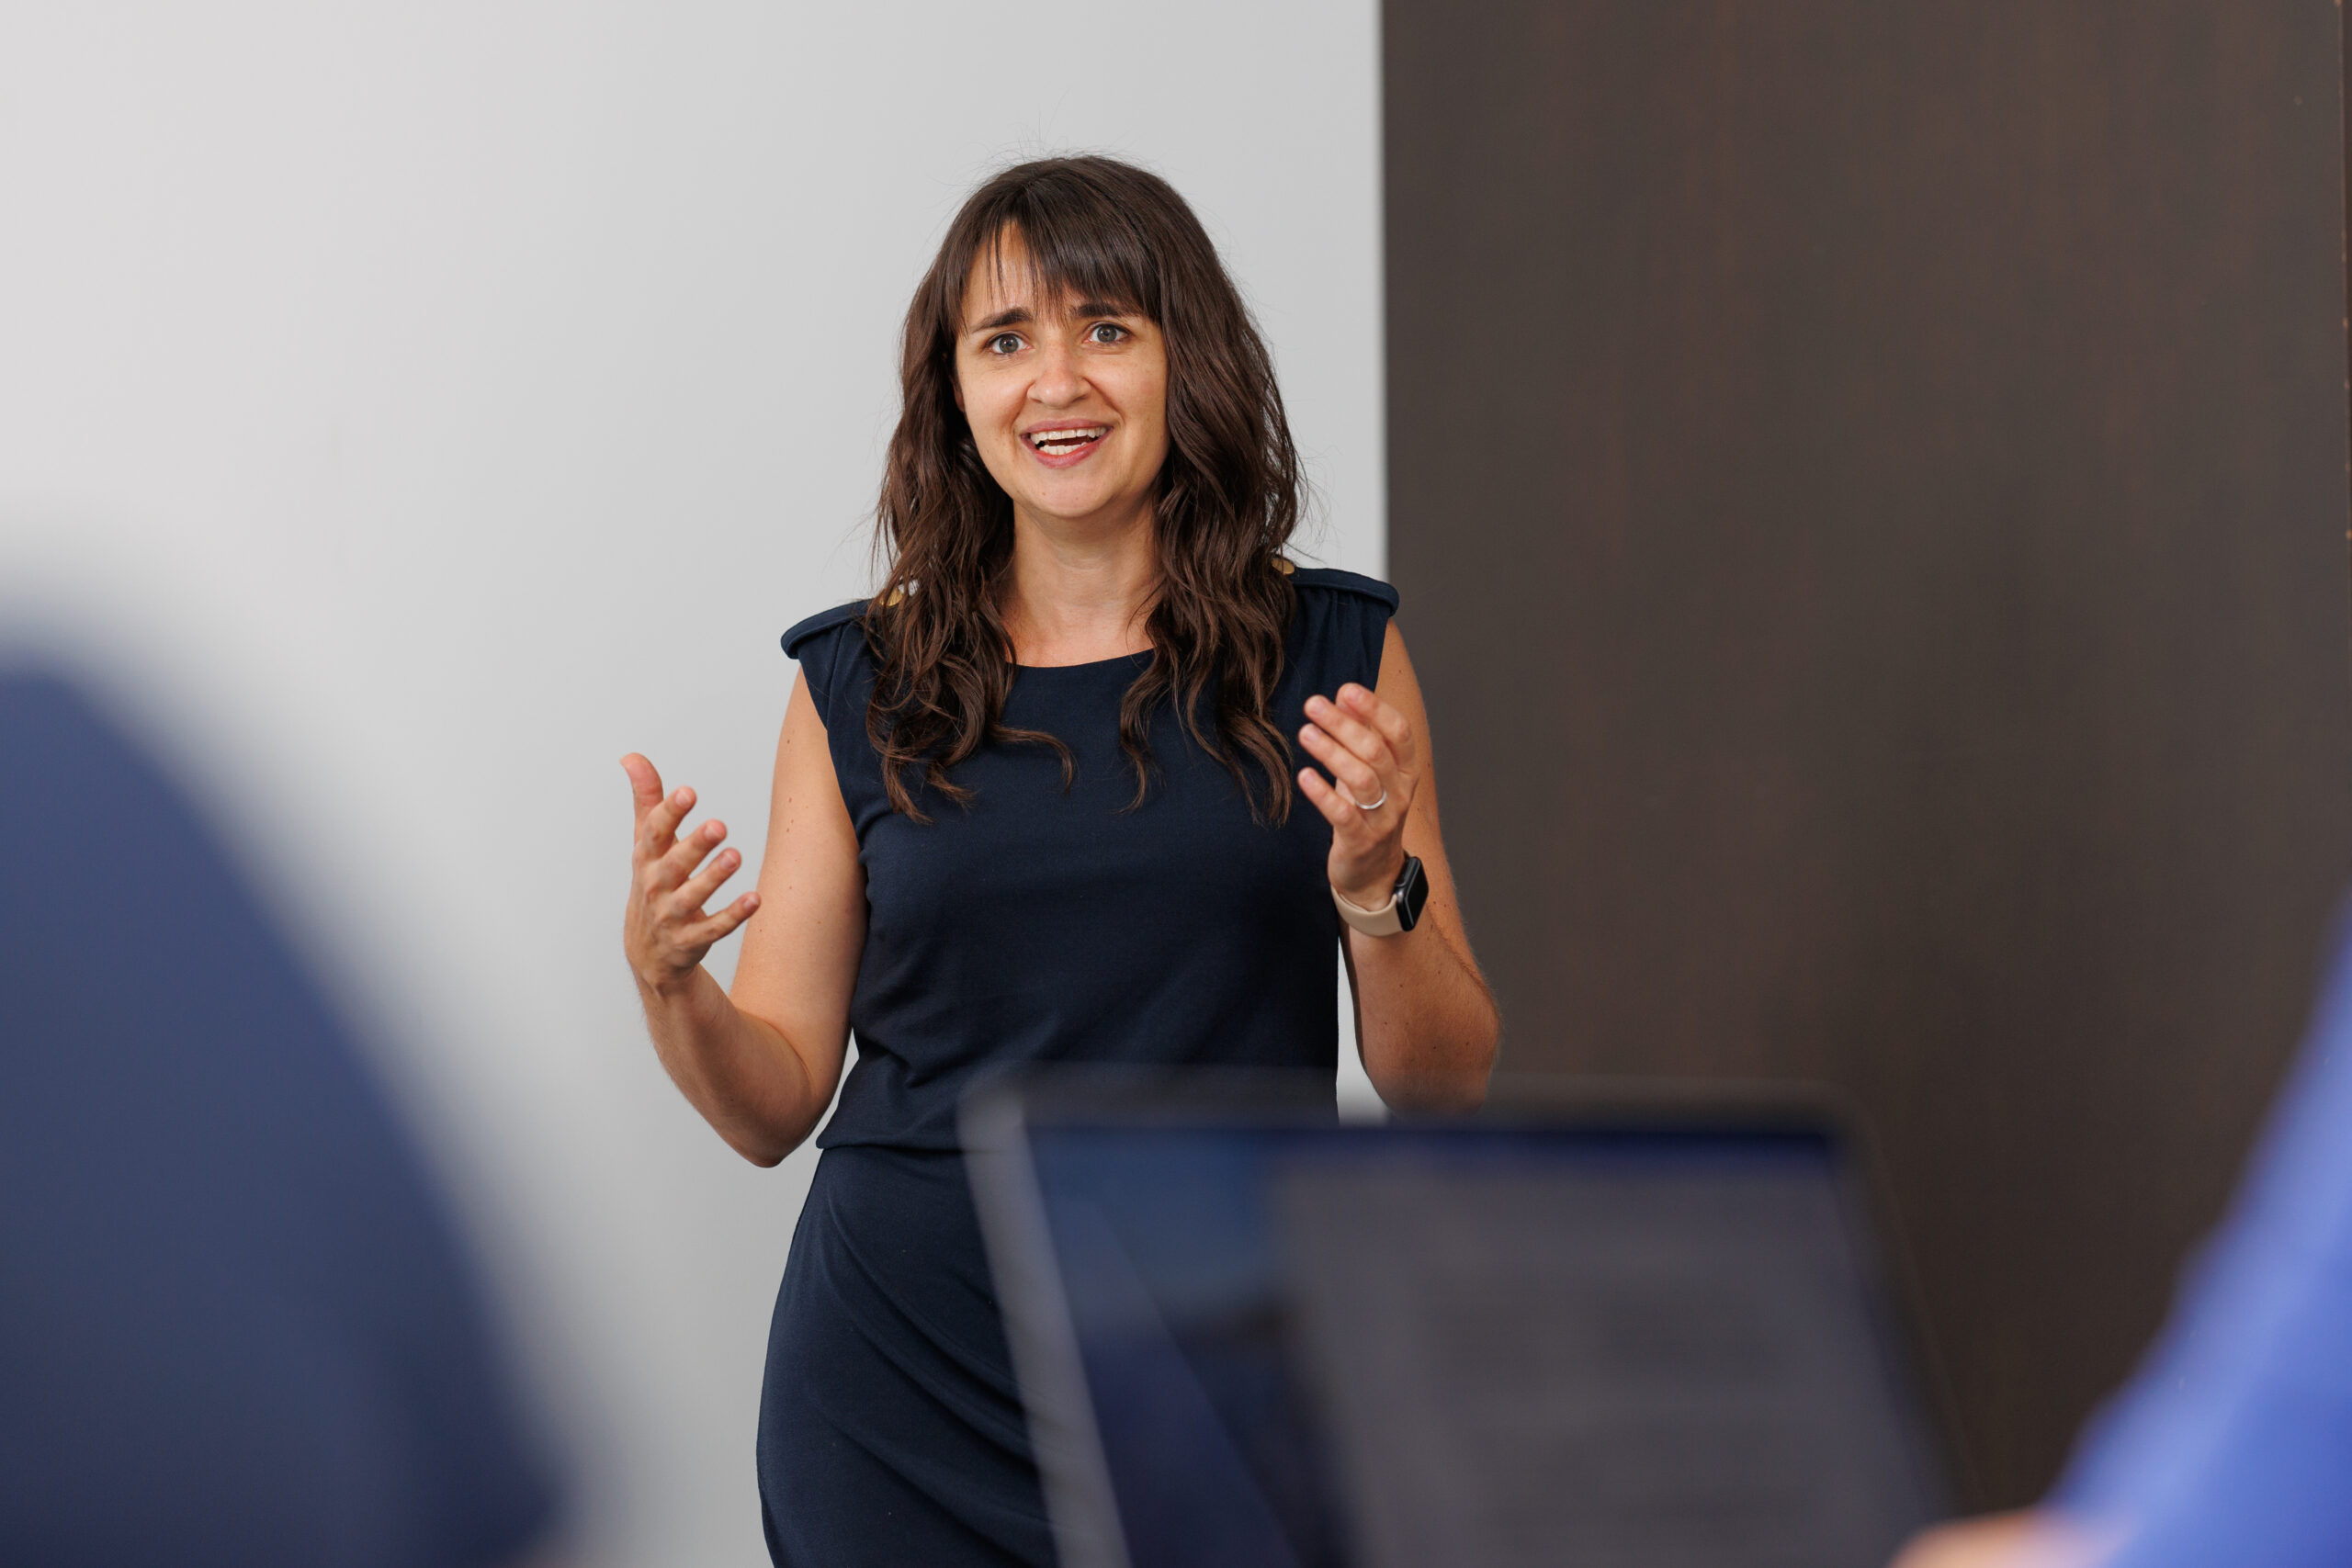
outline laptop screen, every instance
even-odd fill
[[[1051,1280],[1001,1280],[1016,1340],[1046,1288],[1080,1372],[1093,1484],[1107,1486],[1125,1559],[1136,1568],[1209,1562],[1298,1568],[1563,1563],[1879,1568],[1909,1532],[1945,1511],[1937,1452],[1878,1279],[1871,1235],[1836,1136],[1818,1129],[1603,1125],[1375,1127],[1030,1117],[1023,1130]],[[1048,1469],[1058,1515],[1070,1497]]]

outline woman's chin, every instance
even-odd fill
[[[1021,509],[1044,525],[1069,528],[1123,527],[1149,518],[1149,494],[1123,494],[1115,488],[1092,482],[1058,484],[1049,483],[1025,486],[1026,494],[1015,497]]]

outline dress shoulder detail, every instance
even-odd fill
[[[1289,574],[1294,584],[1301,588],[1318,588],[1349,593],[1375,602],[1393,616],[1398,607],[1399,595],[1390,584],[1370,577],[1337,569],[1320,568],[1297,568]]]
[[[819,635],[858,619],[871,601],[860,599],[812,615],[796,624],[782,635],[781,643],[784,652],[789,657],[798,660],[803,646]]]

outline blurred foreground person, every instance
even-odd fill
[[[518,1421],[477,1288],[422,1166],[320,995],[176,790],[60,681],[0,673],[0,1562],[46,1567],[455,1568],[514,1562],[543,1536],[553,1511],[550,1484]]]
[[[2231,1215],[2196,1268],[2158,1344],[2125,1392],[2093,1423],[2066,1475],[2042,1509],[1948,1528],[1924,1536],[1899,1561],[1899,1568],[2340,1568],[2352,1562],[2352,908],[2339,922],[2336,955],[2297,1070],[2281,1095]]]

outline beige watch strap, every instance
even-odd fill
[[[1369,908],[1354,904],[1333,886],[1331,890],[1334,902],[1343,920],[1355,930],[1375,936],[1397,934],[1405,929],[1396,908],[1394,891],[1377,908]]]

